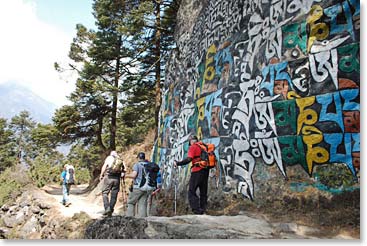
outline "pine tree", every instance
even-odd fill
[[[56,129],[54,125],[50,124],[44,124],[38,123],[30,132],[30,141],[27,143],[29,151],[28,158],[32,159],[36,158],[40,152],[45,152],[47,157],[57,153],[56,148],[60,145],[60,141],[61,137],[58,130]]]
[[[148,112],[153,112],[154,122],[156,129],[155,138],[157,137],[157,133],[159,117],[159,112],[161,104],[161,86],[164,82],[164,69],[166,61],[171,50],[175,48],[175,44],[173,36],[176,23],[176,15],[181,2],[181,0],[154,0],[152,1],[140,1],[139,10],[140,15],[135,16],[142,19],[140,29],[145,34],[139,37],[143,42],[135,41],[135,46],[140,47],[140,50],[144,50],[139,59],[140,68],[139,75],[135,81],[139,82],[133,86],[141,88],[138,90],[131,90],[127,97],[139,97],[138,93],[144,89],[148,96],[147,99],[148,101],[147,106],[151,108]],[[141,111],[135,111],[136,117],[139,117]],[[125,101],[125,106],[129,108],[129,101]]]
[[[15,141],[13,132],[10,130],[6,119],[0,118],[0,173],[4,171],[6,168],[14,165],[16,161],[16,143]]]
[[[27,156],[29,152],[29,147],[27,143],[29,143],[30,139],[30,133],[33,128],[34,128],[36,123],[33,120],[30,116],[30,113],[27,111],[22,111],[19,115],[15,116],[11,119],[10,126],[10,128],[14,133],[16,140],[16,145],[17,161],[18,163],[22,163]]]
[[[139,140],[150,128],[158,126],[158,114],[161,102],[161,85],[163,81],[161,75],[165,62],[162,53],[167,57],[170,49],[174,48],[173,35],[175,19],[180,0],[167,1],[159,0],[150,1],[146,0],[122,0],[118,1],[104,0],[95,0],[93,4],[93,14],[96,20],[97,30],[88,30],[81,24],[77,25],[77,34],[71,46],[69,56],[74,62],[70,65],[72,69],[78,72],[79,77],[76,86],[76,90],[68,97],[74,104],[63,107],[56,112],[54,119],[55,125],[62,135],[64,142],[75,142],[80,139],[84,139],[85,144],[96,145],[105,153],[112,149],[116,149],[116,139],[118,135],[118,144],[131,144]],[[56,63],[56,69],[61,70]]]
[[[74,141],[79,138],[85,138],[87,143],[98,143],[102,150],[109,150],[116,149],[117,116],[118,110],[118,100],[124,91],[123,83],[133,74],[131,71],[136,61],[137,53],[135,48],[131,41],[136,36],[140,35],[130,18],[129,14],[137,4],[138,1],[121,1],[95,0],[93,6],[93,14],[96,19],[97,31],[87,30],[83,25],[77,25],[77,35],[71,46],[69,57],[75,62],[71,66],[74,70],[78,71],[79,77],[75,91],[70,95],[69,99],[73,102],[73,106],[66,106],[57,112],[54,119],[59,130],[64,133],[64,139],[68,139]],[[67,112],[72,113],[73,117],[72,120],[67,119]],[[106,128],[105,124],[108,124],[108,134],[104,133]],[[107,137],[108,139],[107,143],[103,140]]]

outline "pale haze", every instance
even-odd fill
[[[92,0],[0,0],[0,29],[2,33],[0,41],[0,83],[12,82],[16,82],[27,87],[46,100],[53,103],[59,107],[69,103],[66,97],[74,90],[76,75],[71,73],[66,73],[60,74],[54,68],[54,63],[57,62],[64,67],[69,63],[68,54],[71,42],[76,33],[75,26],[78,22],[84,25],[88,28],[93,28],[94,19],[91,13],[92,9]]]

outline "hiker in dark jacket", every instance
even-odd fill
[[[129,194],[127,204],[127,211],[126,216],[135,216],[135,206],[138,205],[138,209],[136,217],[147,217],[148,202],[148,198],[151,192],[147,191],[140,190],[140,185],[143,179],[144,167],[143,165],[148,162],[145,158],[145,153],[140,152],[137,157],[139,161],[133,165],[133,170],[130,174],[126,174],[125,178],[129,178],[134,179],[132,189]]]
[[[186,165],[192,162],[191,174],[189,184],[188,197],[190,206],[194,214],[204,214],[206,210],[207,206],[207,195],[208,185],[209,169],[200,167],[200,166],[196,164],[200,161],[201,149],[196,143],[198,142],[198,138],[195,136],[190,136],[190,146],[188,152],[187,158],[181,161],[174,161],[174,167]],[[196,192],[199,187],[200,193],[200,197],[197,196]]]

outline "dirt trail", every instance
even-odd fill
[[[71,187],[69,199],[71,205],[67,207],[61,204],[62,196],[62,187],[59,185],[49,185],[42,188],[40,196],[44,196],[42,199],[46,201],[49,206],[62,216],[67,217],[72,217],[75,213],[84,212],[88,214],[91,218],[96,219],[101,218],[104,210],[103,205],[102,196],[95,191],[89,192],[85,191],[88,185],[75,185]],[[121,213],[122,206],[121,201],[118,201],[115,207],[117,211],[113,214]],[[119,192],[119,199],[121,195]]]
[[[62,196],[62,187],[59,185],[48,185],[41,189],[35,188],[30,191],[34,197],[42,201],[50,207],[48,214],[51,219],[59,220],[63,217],[70,218],[75,214],[82,212],[85,212],[91,219],[99,219],[103,217],[102,213],[104,212],[102,197],[100,193],[100,186],[98,186],[92,191],[86,191],[87,185],[76,185],[71,188],[70,200],[71,204],[68,208],[61,204]],[[269,218],[256,216],[261,220],[271,224],[275,228],[285,228],[293,231],[291,237],[292,235],[301,236],[303,239],[304,234],[310,233],[317,234],[310,238],[322,238],[345,239],[359,239],[359,232],[355,235],[349,231],[339,231],[339,233],[332,232],[331,234],[327,232],[318,231],[318,229],[306,226],[299,225],[295,223],[276,223]],[[123,209],[124,208],[121,197],[122,195],[121,191],[118,195],[118,201],[115,207],[115,211],[113,215],[120,215],[124,214]],[[168,219],[163,217],[162,216],[161,220]],[[151,217],[155,219],[160,217]]]

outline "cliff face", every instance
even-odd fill
[[[212,175],[210,182],[217,194],[226,193],[237,194],[260,203],[259,198],[302,195],[318,196],[320,192],[331,196],[359,189],[360,118],[360,5],[358,0],[335,1],[303,0],[218,0],[214,1],[184,1],[178,15],[178,29],[176,33],[178,48],[171,56],[167,67],[162,106],[160,113],[159,139],[154,148],[154,159],[163,169],[164,188],[172,188],[176,182],[180,190],[184,190],[190,174],[190,166],[180,169],[176,172],[172,169],[173,161],[183,159],[187,153],[189,135],[194,134],[204,141],[214,143],[219,163],[219,177]]]

